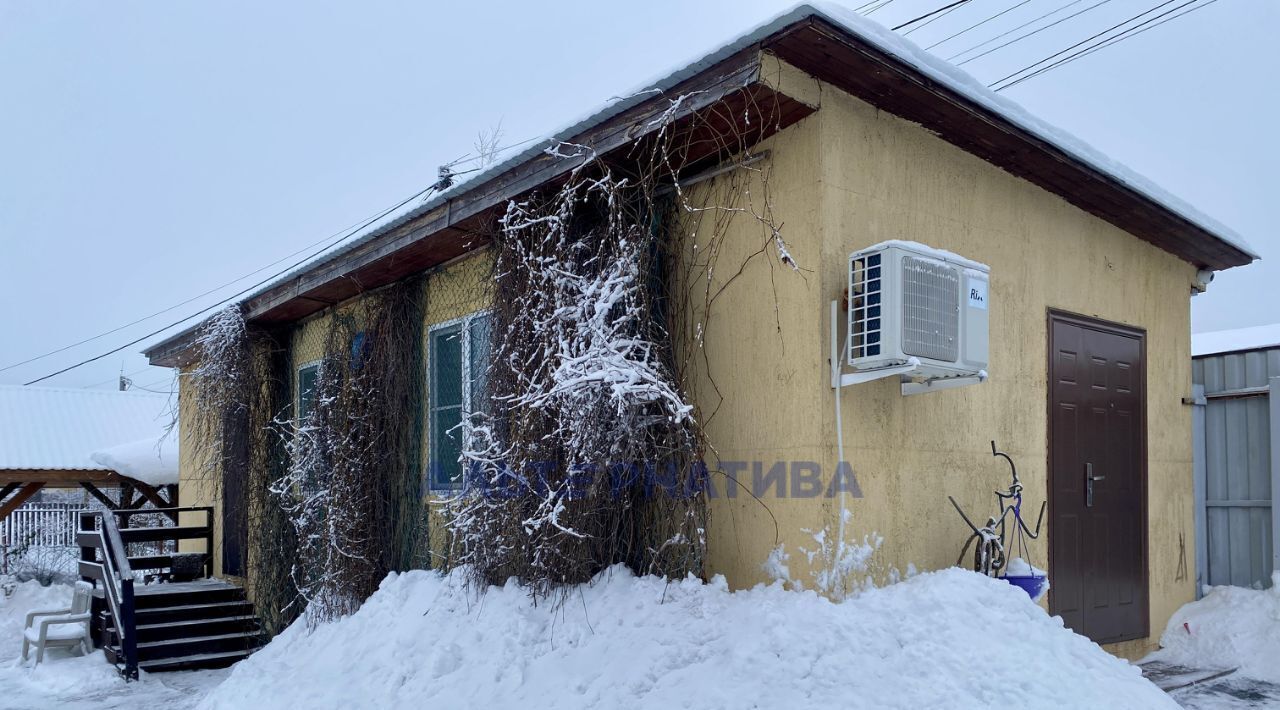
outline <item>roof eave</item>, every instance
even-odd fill
[[[1007,117],[935,79],[916,66],[839,23],[828,10],[803,5],[782,14],[748,34],[656,83],[653,91],[634,94],[436,198],[260,291],[244,302],[246,319],[288,322],[381,284],[407,269],[424,270],[482,245],[482,232],[476,228],[489,208],[562,176],[573,164],[546,154],[547,145],[567,141],[595,146],[602,153],[635,140],[634,130],[665,107],[666,96],[698,91],[696,110],[704,109],[732,93],[757,85],[759,49],[770,51],[789,63],[880,108],[917,123],[951,143],[1057,195],[1080,208],[1199,267],[1218,270],[1252,263],[1256,254],[1064,150]],[[195,359],[189,351],[197,328],[190,328],[145,350],[153,365],[182,366]]]

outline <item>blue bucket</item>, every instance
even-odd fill
[[[1034,576],[1030,575],[1005,575],[1002,579],[1026,592],[1032,600],[1038,599],[1044,590],[1047,581],[1047,577],[1043,575]]]

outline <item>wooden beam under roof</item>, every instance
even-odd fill
[[[368,290],[392,283],[488,245],[484,230],[504,204],[547,184],[554,184],[583,162],[583,158],[542,153],[410,220],[247,300],[243,307],[246,320],[263,323],[292,322]],[[691,124],[703,117],[734,116],[742,125],[720,126],[740,132],[742,149],[782,130],[814,112],[817,108],[777,90],[761,78],[761,54],[751,47],[726,58],[663,93],[658,94],[565,141],[590,147],[596,154],[613,162],[626,163],[628,151],[664,126],[659,119],[668,114],[674,125]],[[192,362],[193,329],[163,342],[146,352],[152,364],[178,368]],[[723,158],[715,141],[699,141],[701,148],[685,156],[685,169],[695,169],[703,161]],[[750,104],[761,108],[767,119],[749,123],[741,109]],[[684,97],[673,109],[672,97]]]
[[[1250,263],[1253,256],[1112,176],[1102,172],[989,109],[924,75],[921,71],[853,34],[817,16],[795,25],[766,43],[768,49],[790,64],[841,89],[879,109],[917,123],[952,144],[1050,192],[1081,209],[1198,267],[1219,270]]]
[[[794,20],[770,30],[771,34],[742,38],[740,49],[727,48],[717,55],[735,52],[648,99],[586,128],[566,141],[593,146],[602,155],[635,143],[670,106],[669,96],[687,96],[680,108],[683,117],[722,106],[732,98],[771,91],[760,76],[762,50],[885,111],[919,124],[947,141],[1196,266],[1218,270],[1251,263],[1250,253],[1140,191],[1024,128],[1005,116],[925,74],[921,69],[827,19],[814,7],[799,7]],[[543,153],[463,191],[437,207],[267,289],[244,304],[246,319],[261,322],[291,322],[360,293],[443,263],[482,246],[485,220],[497,206],[562,177],[579,161]],[[183,366],[192,363],[193,329],[167,339],[147,351],[152,365]],[[812,113],[814,107],[780,93],[775,93],[780,120],[757,138],[761,140]]]

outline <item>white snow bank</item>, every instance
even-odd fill
[[[73,587],[69,585],[56,584],[45,587],[34,580],[14,584],[12,593],[7,595],[0,593],[0,659],[20,656],[26,614],[31,611],[51,609],[62,609],[70,607]]]
[[[22,632],[27,612],[36,610],[69,608],[73,589],[70,585],[41,586],[34,580],[15,585],[11,595],[0,594],[0,710],[19,709],[56,708],[63,710],[114,708],[177,708],[188,707],[226,677],[228,670],[219,670],[158,674],[142,673],[140,682],[125,683],[113,665],[107,663],[101,650],[82,657],[75,651],[58,648],[48,650],[43,663],[34,666],[34,657],[24,665],[21,661]]]
[[[719,576],[708,585],[692,579],[669,584],[616,567],[571,593],[563,605],[533,604],[524,590],[513,583],[476,598],[457,576],[420,571],[390,576],[355,615],[308,632],[298,623],[234,669],[229,679],[204,700],[201,708],[374,708],[395,707],[500,708],[801,708],[1177,707],[1135,668],[1065,628],[1011,585],[958,569],[928,573],[836,605],[813,593],[786,591],[778,585],[731,593]]]
[[[123,475],[153,486],[177,484],[179,480],[179,453],[178,434],[174,432],[155,438],[149,438],[131,442],[93,452],[89,457],[96,463],[109,468]]]
[[[58,584],[42,587],[37,581],[31,580],[17,584],[10,596],[0,595],[0,689],[0,707],[44,707],[49,699],[64,694],[79,695],[124,682],[114,668],[106,662],[100,651],[87,657],[69,658],[74,653],[63,648],[46,651],[45,663],[32,668],[33,660],[24,665],[21,661],[22,640],[26,614],[31,611],[70,608],[73,586]]]
[[[1213,587],[1205,597],[1182,607],[1171,618],[1161,639],[1162,648],[1144,660],[1158,661],[1195,668],[1214,669],[1239,668],[1242,675],[1280,684],[1280,572],[1273,574],[1273,585],[1268,591],[1226,586]]]
[[[349,251],[460,196],[520,164],[539,158],[548,150],[629,109],[658,92],[670,90],[689,77],[801,20],[817,16],[843,27],[951,90],[1004,118],[1082,162],[1110,176],[1256,259],[1257,255],[1241,235],[1156,184],[1153,180],[1126,166],[1068,132],[1037,117],[1011,99],[997,93],[964,70],[916,45],[913,41],[839,3],[813,0],[794,5],[683,64],[674,65],[639,85],[563,124],[561,129],[477,173],[462,176],[451,187],[425,198],[408,200],[342,240],[331,249],[244,297],[247,301]]]

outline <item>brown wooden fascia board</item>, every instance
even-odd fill
[[[0,469],[0,484],[37,482],[49,485],[69,484],[74,485],[82,481],[101,483],[119,482],[126,479],[115,471],[98,469]]]
[[[865,100],[880,109],[913,121],[961,148],[1059,196],[1078,207],[1197,266],[1219,269],[1250,263],[1251,256],[1133,188],[1083,162],[1005,118],[925,76],[916,69],[822,19],[812,18],[765,42],[765,48],[799,68]],[[864,80],[869,72],[878,78],[874,93]],[[837,63],[863,68],[861,72],[838,71]],[[844,59],[830,53],[829,49],[847,53]]]
[[[246,320],[256,320],[295,300],[313,295],[316,291],[382,259],[389,258],[405,249],[441,235],[502,203],[562,177],[581,164],[582,158],[553,156],[542,154],[453,198],[414,220],[292,278],[247,301],[244,307]],[[660,124],[654,121],[671,108],[669,97],[685,96],[673,118],[693,115],[717,103],[732,93],[760,84],[760,55],[757,47],[749,47],[725,59],[650,100],[641,103],[567,141],[588,146],[600,155],[613,151],[657,130]],[[195,338],[195,331],[188,331],[160,343],[146,352],[151,364],[172,367],[189,364],[191,357],[188,351]]]
[[[245,318],[252,320],[294,298],[302,297],[323,285],[437,234],[497,205],[565,175],[583,162],[582,158],[552,156],[544,153],[483,185],[462,194],[409,223],[297,277],[248,301],[245,308]],[[719,101],[726,95],[754,84],[759,79],[759,57],[755,51],[739,53],[661,96],[642,104],[571,140],[604,155],[658,129],[655,120],[671,107],[665,96],[688,96],[676,112],[680,116],[693,114]]]

